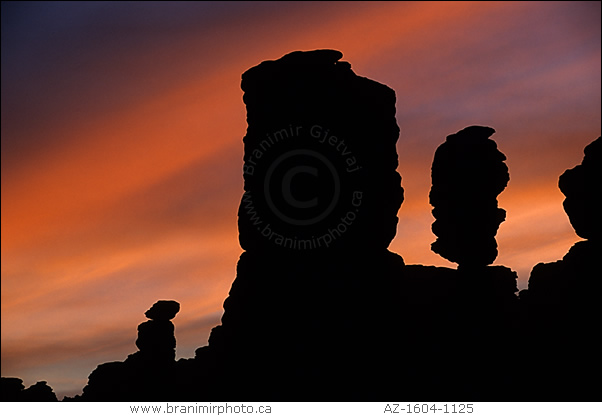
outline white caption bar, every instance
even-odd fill
[[[60,402],[52,403],[22,403],[0,402],[0,413],[5,414],[82,415],[182,414],[208,414],[215,415],[238,414],[310,415],[329,415],[333,414],[348,415],[412,414],[455,415],[524,415],[540,414],[553,415],[602,415],[602,402],[589,403],[553,402],[529,402],[525,403],[507,402],[362,402],[355,403],[341,402],[225,402],[218,403],[212,402],[137,402],[103,403]]]

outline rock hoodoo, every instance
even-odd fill
[[[355,74],[349,63],[340,61],[342,54],[332,49],[306,52],[294,52],[274,61],[265,61],[244,73],[242,79],[248,126],[244,142],[244,192],[239,211],[239,236],[244,252],[239,260],[236,279],[225,302],[222,325],[213,330],[209,343],[209,349],[217,350],[228,376],[224,381],[240,399],[294,400],[301,396],[309,400],[349,400],[359,395],[371,400],[393,386],[385,381],[361,382],[357,379],[380,379],[380,369],[394,353],[396,311],[403,260],[386,249],[396,233],[397,213],[403,200],[396,148],[399,130],[395,117],[395,92],[387,86]],[[371,327],[370,341],[360,343],[355,336]],[[252,384],[232,373],[258,373]]]
[[[175,301],[160,300],[144,313],[150,320],[141,324],[138,327],[138,336],[136,343],[141,355],[151,360],[155,361],[159,360],[172,361],[175,359],[175,353],[176,341],[174,333],[175,327],[171,321],[179,311],[180,305]]]
[[[355,74],[349,63],[340,61],[342,53],[332,50],[318,50],[306,52],[293,52],[275,61],[265,61],[242,74],[243,99],[246,105],[248,127],[244,142],[244,194],[239,211],[240,245],[248,252],[259,250],[330,252],[343,249],[386,248],[395,235],[398,211],[403,200],[396,150],[399,129],[395,117],[395,92],[386,86]]]
[[[446,141],[436,151],[432,167],[432,186],[429,196],[430,202],[433,207],[433,215],[436,219],[432,226],[433,233],[439,238],[432,244],[432,250],[447,259],[465,267],[483,266],[493,263],[497,255],[497,245],[495,238],[499,225],[505,220],[505,211],[498,207],[496,198],[505,188],[509,180],[508,168],[504,162],[506,158],[497,148],[496,142],[488,138],[496,131],[489,127],[471,126],[447,137]]]
[[[242,80],[248,125],[244,141],[244,191],[238,213],[239,238],[242,250],[220,325],[212,329],[208,345],[197,349],[194,358],[175,360],[175,329],[172,321],[181,306],[172,300],[160,300],[144,313],[149,320],[138,325],[137,350],[122,361],[101,364],[91,374],[82,395],[68,400],[103,401],[424,401],[448,401],[593,400],[601,389],[599,352],[602,348],[599,269],[600,235],[600,138],[586,148],[583,163],[561,175],[559,186],[566,196],[565,209],[578,235],[588,239],[577,243],[561,261],[534,267],[528,289],[517,298],[517,273],[504,266],[491,266],[497,255],[496,233],[506,214],[496,201],[510,179],[504,156],[490,137],[495,132],[491,127],[471,126],[447,137],[434,156],[430,197],[434,218],[432,251],[459,265],[457,269],[405,264],[402,258],[387,249],[396,232],[397,213],[404,199],[395,146],[400,132],[395,119],[395,92],[386,86],[355,74],[340,52],[329,49],[306,52],[294,52],[273,61],[265,61],[243,73]],[[2,379],[2,398],[31,400],[43,395],[50,400],[49,388],[43,381],[24,391],[21,379]],[[527,348],[528,363],[517,368],[519,347]]]

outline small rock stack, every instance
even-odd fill
[[[439,238],[430,246],[434,252],[451,261],[468,268],[483,266],[493,263],[497,255],[497,244],[495,238],[499,225],[505,220],[505,210],[498,208],[497,197],[505,188],[509,180],[508,168],[504,162],[506,158],[497,148],[495,141],[488,138],[496,131],[489,127],[471,126],[447,137],[445,142],[436,151],[432,167],[432,186],[429,197],[433,209],[432,213],[436,220],[432,226],[433,233]]]
[[[138,336],[136,344],[140,351],[141,357],[156,362],[162,361],[173,362],[175,358],[176,339],[174,334],[175,328],[173,324],[170,320],[174,318],[180,309],[179,303],[172,300],[160,300],[144,313],[149,320],[138,325]]]
[[[89,375],[88,384],[84,387],[82,396],[76,396],[73,400],[94,401],[151,401],[160,398],[170,399],[177,396],[177,390],[180,385],[176,373],[175,349],[176,345],[175,328],[171,321],[180,310],[180,305],[174,300],[160,300],[144,313],[149,320],[138,325],[138,336],[136,343],[139,351],[129,355],[125,361],[110,362],[101,364]]]

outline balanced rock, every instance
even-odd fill
[[[104,363],[100,365],[89,375],[88,384],[84,387],[82,396],[77,398],[84,401],[149,401],[158,399],[175,400],[178,386],[182,384],[176,380],[175,346],[176,347],[175,329],[174,325],[170,320],[174,318],[181,307],[178,302],[170,300],[159,300],[144,314],[151,320],[141,323],[138,327],[138,336],[135,343],[139,350],[129,355],[125,361],[119,361]]]
[[[167,321],[173,319],[180,310],[180,305],[178,302],[171,300],[159,300],[148,310],[144,313],[146,317],[152,320],[163,320]]]
[[[165,361],[170,362],[175,359],[175,349],[176,345],[175,328],[173,324],[170,320],[175,317],[181,306],[175,301],[160,300],[151,307],[145,314],[151,320],[141,323],[138,327],[138,336],[136,343],[142,355],[147,359],[154,361]]]
[[[446,141],[436,151],[432,167],[432,186],[429,197],[433,209],[432,213],[436,220],[432,226],[433,233],[439,238],[431,245],[432,250],[443,257],[462,266],[483,266],[493,263],[497,255],[497,245],[495,238],[499,225],[505,220],[505,210],[498,208],[497,197],[505,188],[509,180],[508,168],[504,162],[506,156],[498,150],[495,141],[488,138],[495,132],[494,128],[479,126],[471,126],[447,137]]]

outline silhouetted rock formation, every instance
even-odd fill
[[[563,205],[571,223],[577,234],[584,239],[595,240],[600,240],[602,235],[602,140],[600,137],[585,147],[584,152],[585,156],[581,164],[564,172],[559,179],[559,187],[566,198]]]
[[[9,401],[19,401],[20,394],[24,389],[23,380],[18,378],[8,378],[2,377],[0,380],[0,400],[4,402]]]
[[[377,255],[349,257],[340,256],[302,261],[292,256],[270,259],[247,252],[242,254],[238,264],[237,275],[224,306],[225,312],[221,325],[213,330],[209,342],[209,348],[216,350],[225,366],[223,384],[230,385],[219,398],[262,400],[339,400],[376,399],[399,387],[383,375],[383,369],[394,364],[399,348],[398,313],[400,287],[399,280],[403,266],[401,257],[386,251]],[[253,373],[253,382],[249,380],[243,373]]]
[[[162,361],[172,362],[175,358],[175,354],[176,340],[174,334],[175,327],[170,320],[175,317],[180,308],[179,302],[161,300],[154,304],[145,314],[150,320],[146,322],[142,323],[138,326],[138,336],[136,344],[140,351],[140,355],[155,362]]]
[[[224,304],[225,313],[221,325],[212,331],[208,348],[222,365],[221,384],[227,385],[215,399],[262,400],[339,400],[372,399],[398,386],[382,377],[382,368],[391,363],[397,343],[398,299],[404,260],[386,249],[396,232],[397,212],[403,200],[400,175],[396,172],[397,162],[396,143],[399,133],[395,117],[395,93],[386,86],[354,74],[349,63],[338,61],[343,55],[338,51],[321,50],[308,52],[293,52],[275,61],[266,61],[244,73],[242,79],[248,124],[245,139],[244,194],[239,211],[240,243],[244,250],[237,267],[237,277]]]
[[[495,238],[499,225],[505,220],[505,210],[498,208],[496,197],[505,189],[509,179],[508,169],[504,161],[506,157],[497,148],[496,143],[488,138],[496,131],[490,127],[471,126],[447,137],[446,141],[436,151],[432,167],[432,186],[429,196],[430,202],[433,207],[433,215],[436,219],[432,226],[433,233],[439,237],[432,245],[432,250],[443,257],[464,267],[487,265],[493,263],[497,255],[497,245]]]
[[[530,276],[528,293],[529,301],[544,304],[559,304],[581,303],[584,296],[591,296],[594,301],[602,292],[584,288],[583,284],[590,288],[599,287],[599,258],[601,245],[593,241],[581,241],[573,245],[563,259],[552,263],[539,263],[533,269]]]
[[[57,398],[51,387],[47,383],[46,381],[40,381],[26,389],[24,387],[23,380],[16,378],[8,378],[2,377],[0,385],[0,401],[5,402],[56,402]]]
[[[386,250],[396,232],[397,212],[404,198],[395,147],[400,132],[395,119],[395,94],[390,88],[354,74],[349,63],[338,61],[343,55],[339,51],[321,50],[309,52],[293,52],[278,60],[264,62],[242,74],[242,84],[248,117],[244,162],[245,191],[239,211],[240,243],[245,251],[238,262],[237,277],[224,304],[223,324],[213,329],[207,346],[197,349],[195,358],[174,361],[175,333],[170,320],[180,308],[175,302],[159,302],[145,313],[151,320],[140,324],[136,343],[140,350],[121,362],[104,363],[91,373],[81,400],[241,400],[363,400],[397,396],[400,385],[383,376],[397,360],[400,333],[396,329],[401,310],[399,302],[403,276],[403,258]]]
[[[240,243],[244,250],[237,265],[237,276],[224,303],[223,323],[212,330],[208,346],[197,349],[194,358],[175,360],[174,318],[180,307],[176,301],[158,301],[145,314],[150,320],[138,325],[137,351],[122,362],[101,363],[91,374],[82,395],[69,400],[108,401],[434,401],[599,400],[602,389],[600,373],[600,275],[597,259],[600,252],[600,138],[586,148],[583,164],[562,174],[560,190],[567,196],[564,206],[578,234],[590,240],[577,243],[560,262],[536,265],[519,305],[515,272],[505,266],[489,266],[497,256],[495,236],[505,214],[495,200],[510,180],[504,156],[490,138],[494,129],[472,125],[452,135],[438,148],[433,161],[430,200],[436,220],[431,227],[438,238],[432,245],[433,251],[458,264],[458,269],[405,264],[401,257],[386,250],[396,232],[397,214],[403,199],[395,145],[400,131],[395,120],[395,93],[384,85],[355,75],[339,51],[294,52],[274,61],[264,62],[242,74],[242,84],[248,119],[244,160],[244,193],[239,210]],[[2,399],[34,399],[49,392],[43,381],[24,391],[21,379],[2,379]],[[528,348],[528,361],[517,368],[520,346]]]
[[[150,309],[145,312],[145,315],[148,319],[158,321],[168,321],[174,318],[179,311],[180,310],[180,306],[178,302],[171,300],[160,300],[154,304]]]
[[[22,392],[25,388],[23,384],[23,380],[18,378],[8,378],[2,377],[0,380],[0,400],[4,402],[14,402],[21,401]]]
[[[144,313],[151,320],[141,323],[138,327],[138,336],[136,343],[139,351],[130,355],[124,362],[112,362],[101,364],[90,374],[88,384],[83,390],[83,394],[80,399],[87,401],[150,401],[175,397],[178,387],[175,360],[175,352],[176,340],[174,334],[174,325],[170,320],[175,317],[180,308],[179,303],[172,301],[160,300]]]
[[[267,250],[328,251],[369,247],[386,248],[395,235],[398,211],[403,200],[401,178],[396,170],[398,164],[395,146],[400,132],[395,117],[395,92],[387,86],[354,74],[349,63],[339,61],[343,54],[333,50],[293,52],[275,61],[266,61],[242,74],[243,98],[247,108],[248,129],[245,138],[244,194],[239,211],[240,246],[246,251]]]
[[[508,268],[500,266],[483,267],[477,272],[466,272],[449,268],[415,265],[406,265],[405,270],[406,279],[401,299],[405,306],[399,329],[408,334],[410,338],[400,348],[404,353],[405,358],[399,362],[409,380],[405,389],[411,400],[470,401],[494,401],[517,400],[515,389],[516,373],[513,368],[516,361],[515,349],[519,339],[515,332],[518,319],[516,273]]]
[[[561,261],[548,264],[538,264],[533,268],[529,282],[528,297],[530,302],[541,304],[564,304],[583,305],[584,296],[589,297],[587,303],[598,303],[598,299],[601,294],[598,261],[602,246],[601,216],[600,212],[602,197],[602,139],[598,138],[587,146],[582,164],[566,171],[559,177],[559,186],[566,198],[563,205],[571,223],[578,235],[588,239],[575,244]]]
[[[403,322],[404,330],[411,334],[413,341],[404,345],[406,354],[414,358],[402,363],[413,381],[408,387],[410,399],[427,400],[465,400],[472,401],[495,400],[508,400],[513,392],[515,375],[511,369],[514,359],[513,349],[516,338],[513,333],[517,315],[517,273],[503,266],[488,266],[497,256],[496,232],[505,215],[505,211],[497,207],[496,197],[505,187],[509,178],[504,156],[489,137],[495,132],[490,127],[471,126],[451,135],[436,151],[432,168],[432,188],[429,196],[435,219],[431,229],[439,237],[432,245],[432,250],[447,259],[459,264],[458,270],[408,264],[405,269],[406,282],[402,300],[406,305]]]
[[[602,247],[600,220],[600,204],[602,200],[602,140],[599,138],[586,147],[582,164],[566,171],[560,176],[559,186],[566,198],[563,204],[570,221],[578,235],[589,240],[577,242],[561,260],[551,263],[539,263],[532,270],[527,290],[521,291],[521,301],[525,306],[527,313],[528,328],[525,332],[531,348],[531,370],[528,375],[531,381],[528,386],[531,396],[541,399],[552,397],[559,400],[602,400],[602,361],[599,354],[602,349],[602,304],[600,300],[602,293],[601,267],[599,260]]]
[[[40,381],[26,389],[22,393],[23,401],[32,402],[56,402],[57,398],[51,387],[47,383],[46,381]]]

